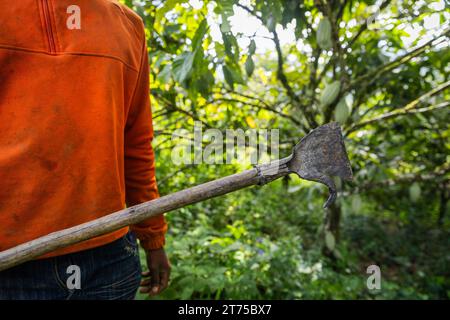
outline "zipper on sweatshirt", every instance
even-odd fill
[[[52,27],[51,16],[50,8],[49,4],[49,0],[40,0],[42,1],[42,5],[45,23],[45,27],[47,35],[49,49],[51,54],[52,53],[56,53],[56,46]]]

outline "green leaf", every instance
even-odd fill
[[[251,77],[254,71],[255,67],[253,60],[251,56],[249,56],[246,61],[245,64],[245,69],[248,76]]]
[[[226,82],[230,87],[232,90],[234,87],[234,81],[232,73],[230,69],[227,65],[223,65],[222,68],[224,76]]]
[[[255,53],[256,49],[256,44],[254,40],[251,40],[248,50],[249,55],[253,55]]]
[[[239,66],[231,62],[227,62],[229,63],[226,63],[226,66],[229,71],[234,83],[245,84],[245,82],[242,76],[242,74],[241,70]]]
[[[232,56],[232,42],[231,40],[232,36],[222,32],[223,43],[225,50],[225,52],[227,56]]]
[[[222,0],[220,1],[216,1],[217,5],[214,10],[215,13],[218,14],[223,14],[227,16],[228,17],[233,15],[234,14],[234,10],[233,7],[234,1],[232,0]]]
[[[201,48],[202,42],[207,30],[207,22],[205,18],[200,24],[198,28],[192,41],[192,50],[195,51]]]
[[[214,77],[211,71],[209,70],[203,74],[197,81],[197,88],[198,90],[204,97],[209,95],[211,88],[214,84]]]
[[[182,55],[173,62],[172,66],[172,70],[174,77],[175,80],[180,83],[187,79],[191,72],[192,72],[194,57],[194,53],[190,52],[191,53],[186,53]]]
[[[168,83],[170,79],[171,72],[171,68],[170,65],[165,65],[158,74],[157,79],[163,83]]]
[[[189,299],[194,291],[194,290],[192,286],[187,286],[182,290],[180,298],[183,300]]]
[[[231,32],[231,26],[228,20],[227,16],[223,15],[222,16],[222,22],[220,26],[220,29],[222,33],[227,33]]]

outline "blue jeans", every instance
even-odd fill
[[[44,259],[31,261],[4,271],[0,272],[0,300],[14,300],[129,300],[134,299],[141,279],[141,269],[138,248],[134,234],[130,232],[125,236],[107,245],[70,254]]]

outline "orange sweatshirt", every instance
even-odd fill
[[[71,227],[103,216],[130,206],[156,198],[158,194],[154,170],[154,155],[151,145],[153,134],[149,93],[149,67],[143,20],[129,9],[111,0],[32,0],[6,1],[0,0],[0,251],[4,250],[55,231]],[[144,248],[153,249],[162,247],[167,226],[163,214],[132,227]],[[48,257],[88,249],[109,243],[121,237],[128,231],[129,227],[44,255]]]

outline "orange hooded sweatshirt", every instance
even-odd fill
[[[81,224],[133,205],[158,197],[154,168],[154,155],[151,145],[153,134],[149,90],[149,69],[144,27],[142,19],[129,9],[113,0],[30,0],[8,1],[0,0],[0,251],[4,250],[55,231]],[[145,249],[162,248],[167,227],[163,214],[131,227]],[[104,245],[121,237],[128,231],[127,227],[117,231],[52,252],[44,257],[60,255]]]

